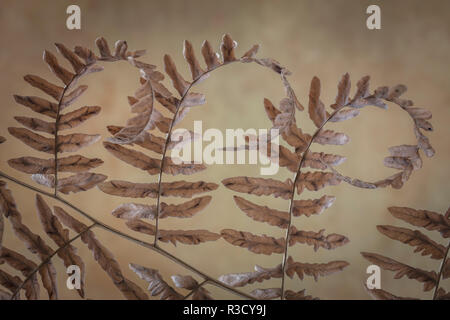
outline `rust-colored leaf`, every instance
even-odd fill
[[[444,238],[450,238],[450,218],[438,213],[426,210],[418,210],[410,208],[404,207],[389,207],[388,209],[391,214],[395,217],[413,225],[418,227],[422,227],[426,229],[431,231],[435,230],[441,233]]]
[[[205,40],[202,45],[202,54],[203,56],[208,69],[209,70],[215,69],[217,67],[221,65],[220,61],[219,60],[218,55],[213,49],[211,45],[208,40]]]
[[[251,284],[255,282],[263,282],[264,280],[268,280],[272,278],[282,278],[282,267],[280,263],[279,265],[273,268],[265,268],[255,265],[254,272],[239,273],[229,274],[223,275],[219,277],[219,281],[220,281],[230,286],[235,287],[242,287],[248,284]]]
[[[337,248],[346,244],[350,241],[348,238],[342,235],[336,234],[335,233],[327,235],[324,235],[325,229],[320,230],[319,232],[298,230],[293,226],[292,226],[289,233],[289,245],[292,246],[298,242],[299,243],[306,244],[314,247],[314,251],[316,251],[321,247],[328,250]]]
[[[81,73],[85,67],[85,63],[84,65],[79,59],[77,55],[62,44],[60,43],[55,43],[55,45],[59,53],[65,58],[66,58],[71,65],[76,74],[81,74]]]
[[[170,242],[176,246],[177,242],[189,245],[196,245],[204,242],[211,241],[215,241],[220,238],[220,235],[206,230],[158,230],[158,240],[164,242]],[[143,233],[154,236],[156,233],[156,227],[151,224],[145,222],[137,219],[129,220],[125,223],[131,230]]]
[[[396,272],[394,278],[397,279],[401,278],[406,275],[410,279],[414,279],[418,281],[423,283],[423,290],[428,291],[434,288],[436,284],[437,280],[437,275],[435,271],[425,271],[421,269],[412,267],[408,265],[399,262],[393,259],[377,254],[365,252],[362,252],[363,257],[382,268],[388,270]]]
[[[167,53],[164,57],[165,69],[166,73],[168,74],[172,81],[172,83],[174,87],[178,92],[182,97],[187,91],[190,85],[190,83],[183,78],[178,72],[174,63],[172,59]]]
[[[320,95],[321,87],[320,80],[316,77],[314,77],[311,82],[309,97],[309,115],[311,119],[318,128],[322,126],[326,119],[326,112],[325,107],[323,103],[320,99]]]
[[[44,61],[46,62],[52,72],[66,85],[68,85],[72,80],[75,75],[63,67],[59,64],[56,57],[50,52],[46,50],[45,49],[43,56]]]
[[[111,181],[105,182],[98,185],[101,190],[106,193],[123,197],[140,198],[150,197],[151,198],[156,198],[158,194],[158,183],[135,183],[117,180],[113,180]],[[163,182],[161,185],[161,196],[172,196],[190,198],[194,195],[201,193],[212,191],[218,188],[217,184],[200,181],[199,182],[178,181],[174,182]]]
[[[264,235],[260,236],[252,234],[248,232],[240,231],[229,229],[225,229],[221,231],[222,237],[228,242],[233,245],[241,247],[246,248],[250,251],[259,254],[263,254],[270,255],[273,253],[284,253],[285,240],[282,238],[275,239],[275,238]]]
[[[263,195],[272,195],[276,197],[280,197],[284,199],[289,199],[292,188],[292,182],[289,178],[284,182],[279,181],[274,179],[256,178],[246,177],[243,176],[239,177],[228,178],[221,181],[224,185],[224,186],[234,191],[238,192],[251,194],[260,196]]]
[[[88,247],[92,251],[94,258],[111,279],[115,285],[127,299],[144,300],[148,299],[148,296],[134,283],[124,277],[118,263],[111,252],[99,242],[94,233],[85,225],[71,216],[60,207],[54,207],[54,214],[63,224],[78,233],[82,233],[81,239]]]
[[[63,91],[64,93],[64,88],[61,87],[53,84],[38,76],[34,75],[25,75],[24,80],[34,87],[41,90],[42,91],[52,97],[57,101],[59,101],[62,97]]]
[[[22,172],[33,174],[54,174],[54,159],[42,159],[34,157],[21,157],[8,160],[8,164],[13,168]],[[88,171],[101,165],[104,162],[99,158],[90,159],[80,155],[75,155],[58,159],[58,172],[71,172],[75,173]]]
[[[350,140],[350,139],[346,134],[329,130],[320,130],[320,131],[315,137],[313,142],[318,143],[324,145],[342,145],[347,144]]]
[[[81,172],[66,178],[58,179],[58,183],[57,188],[58,191],[65,194],[74,193],[85,191],[94,187],[98,184],[106,180],[107,176],[100,174],[93,173],[87,172]],[[41,174],[33,174],[32,179],[37,183],[45,186],[50,188],[54,188],[55,183],[55,179],[53,175]]]
[[[167,284],[157,270],[148,268],[135,264],[129,264],[130,269],[134,271],[139,277],[149,283],[148,291],[150,292],[152,296],[160,296],[160,300],[182,300],[183,296],[174,290],[171,286]]]
[[[211,200],[211,196],[204,196],[202,197],[196,198],[180,204],[175,205],[162,202],[160,206],[160,214],[159,218],[173,217],[184,218],[188,218],[193,216],[207,206]],[[133,203],[124,203],[115,209],[112,214],[118,218],[127,219],[155,219],[156,215],[156,205],[148,205]]]
[[[293,208],[292,213],[295,216],[299,216],[304,215],[308,217],[316,214],[320,214],[326,209],[330,207],[334,202],[336,198],[333,196],[324,195],[320,199],[308,200],[294,200]]]
[[[198,61],[195,56],[194,50],[191,43],[185,39],[184,43],[184,47],[183,52],[184,57],[188,63],[190,67],[190,70],[192,75],[192,79],[195,80],[201,77],[205,72],[201,67]]]
[[[33,111],[50,117],[56,120],[58,106],[57,104],[42,98],[31,96],[24,96],[14,95],[13,97],[17,103],[29,108]]]
[[[4,261],[13,268],[21,272],[23,276],[27,277],[37,268],[37,264],[18,253],[5,247],[1,247],[0,254],[0,261]],[[40,288],[38,280],[35,273],[27,282],[24,286],[25,290],[25,294],[28,300],[38,300],[40,295]]]
[[[342,77],[338,85],[338,92],[335,101],[335,103],[331,105],[331,108],[336,109],[338,109],[346,105],[347,105],[348,102],[351,85],[350,77],[348,73],[345,73]],[[360,112],[358,111],[359,112],[355,114],[357,115]],[[343,120],[338,120],[341,121]]]
[[[295,262],[290,256],[287,261],[286,274],[291,278],[296,274],[302,281],[304,276],[304,275],[313,276],[316,282],[319,276],[326,276],[342,270],[350,264],[345,261],[333,261],[326,263],[312,263],[314,264],[306,263]]]
[[[303,290],[296,292],[295,292],[291,290],[286,290],[284,294],[285,299],[288,300],[319,300],[319,298],[311,296],[312,295],[306,295],[305,290],[304,288]]]
[[[386,225],[378,225],[377,228],[379,232],[383,234],[392,239],[402,242],[411,246],[415,247],[414,252],[420,252],[424,256],[429,255],[433,259],[443,259],[446,249],[444,246],[434,241],[424,234],[417,230],[413,230],[405,228],[398,227]]]
[[[267,300],[274,299],[281,297],[281,289],[279,288],[269,288],[265,289],[256,289],[250,292],[250,296],[251,295],[257,299],[263,300]]]
[[[280,227],[281,228],[287,228],[289,221],[289,217],[288,212],[281,211],[270,208],[266,206],[261,206],[253,203],[243,198],[234,195],[234,200],[238,207],[243,211],[250,217],[256,221],[265,222],[271,225]]]
[[[65,266],[68,267],[72,265],[75,265],[79,267],[81,276],[80,281],[81,288],[77,290],[82,298],[84,298],[85,272],[85,266],[83,261],[76,253],[76,248],[71,245],[65,245],[69,240],[69,230],[63,228],[63,227],[56,216],[54,216],[50,208],[41,196],[37,193],[36,198],[36,202],[37,212],[44,230],[51,239],[60,247],[65,247],[58,252],[58,256],[63,260]]]
[[[416,300],[415,298],[401,297],[395,295],[389,292],[382,289],[378,289],[374,288],[369,290],[366,286],[365,288],[369,295],[375,300]]]
[[[301,194],[305,188],[306,189],[312,191],[316,191],[328,186],[334,186],[340,184],[341,180],[337,178],[335,174],[331,172],[324,172],[318,171],[316,172],[308,172],[300,174],[296,183],[297,190],[297,194]]]
[[[234,49],[237,45],[237,43],[233,40],[229,34],[225,34],[222,39],[222,42],[220,47],[222,52],[223,60],[224,64],[225,63],[231,62],[236,60]]]

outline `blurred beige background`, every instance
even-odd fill
[[[445,212],[449,204],[450,152],[448,138],[450,134],[449,119],[450,1],[371,1],[321,0],[299,1],[32,1],[2,0],[0,4],[0,25],[3,47],[0,53],[0,66],[2,81],[0,88],[1,105],[0,134],[9,140],[0,146],[2,171],[29,183],[32,179],[9,167],[6,162],[10,158],[38,154],[8,134],[7,127],[19,125],[12,119],[16,115],[33,115],[28,110],[14,103],[12,94],[31,95],[41,94],[23,81],[23,75],[30,73],[55,81],[40,57],[44,48],[56,52],[53,42],[61,42],[70,47],[81,45],[93,48],[96,36],[103,36],[112,44],[118,39],[126,39],[131,50],[146,49],[148,53],[142,60],[155,64],[162,70],[162,55],[168,53],[173,57],[180,71],[189,78],[188,68],[182,57],[182,40],[191,39],[199,58],[201,42],[207,38],[217,49],[222,35],[228,31],[239,44],[237,54],[242,54],[256,42],[262,45],[259,57],[274,57],[293,72],[290,80],[301,102],[306,105],[310,80],[316,74],[322,81],[322,99],[326,105],[333,103],[337,83],[343,73],[350,72],[353,84],[366,73],[372,76],[372,87],[405,83],[409,89],[405,96],[432,111],[434,132],[427,134],[436,150],[434,159],[424,158],[423,168],[415,173],[402,189],[361,190],[343,184],[316,193],[304,192],[302,199],[317,198],[323,194],[335,195],[337,199],[334,205],[319,216],[294,220],[296,228],[317,231],[321,228],[348,236],[350,243],[333,251],[321,249],[315,253],[311,247],[298,245],[289,250],[295,260],[305,262],[326,262],[332,260],[347,260],[352,264],[342,272],[315,281],[308,277],[303,281],[288,278],[288,288],[295,290],[307,289],[307,293],[326,299],[368,299],[363,287],[369,263],[360,256],[360,251],[378,252],[415,266],[435,270],[439,264],[413,253],[413,249],[382,236],[374,227],[379,224],[407,225],[392,218],[386,208],[390,206],[407,206]],[[270,128],[270,123],[265,114],[262,102],[265,96],[277,104],[285,93],[277,75],[255,65],[234,65],[219,70],[196,89],[207,96],[208,104],[190,113],[180,127],[191,128],[194,120],[202,119],[204,128]],[[349,158],[339,169],[344,174],[371,181],[386,177],[394,172],[381,164],[389,146],[415,142],[411,120],[395,105],[386,111],[375,108],[366,108],[358,118],[329,126],[348,134],[353,140],[345,147],[317,147],[313,150],[336,152]],[[122,125],[129,115],[126,99],[138,86],[137,72],[125,63],[107,64],[104,72],[89,76],[85,82],[90,88],[77,105],[101,105],[102,113],[76,130],[88,133],[101,133],[104,138],[108,136],[106,124]],[[196,246],[162,244],[164,248],[214,277],[226,273],[252,271],[254,264],[270,267],[280,263],[282,255],[261,256],[219,240]],[[221,186],[212,193],[213,201],[205,210],[188,220],[165,219],[161,221],[161,228],[206,229],[214,231],[229,228],[284,237],[284,231],[253,221],[237,208],[232,198],[235,193]],[[159,269],[168,282],[171,274],[190,274],[186,270],[152,252],[99,229],[95,233],[115,255],[127,277],[145,288],[145,284],[126,266],[131,262]],[[97,189],[66,197],[84,210],[107,224],[146,240],[153,240],[127,229],[123,222],[109,213],[121,203],[133,201],[145,203],[143,199],[123,199],[103,194]],[[75,243],[87,266],[87,297],[94,299],[122,299],[121,294],[93,259],[87,248],[78,239]],[[112,157],[99,143],[83,150],[83,155],[101,157],[106,163],[95,171],[107,174],[109,178],[145,182],[156,181],[156,176],[150,176]],[[26,224],[53,245],[42,231],[34,207],[34,193],[9,182]],[[259,176],[259,167],[243,165],[218,165],[186,180],[203,180],[219,183],[223,178],[240,175]],[[421,284],[410,280],[393,280],[392,272],[382,271],[382,288],[397,294],[427,298],[431,293],[421,293]],[[81,6],[82,13],[82,31],[70,31],[65,28],[66,6],[75,3]],[[365,24],[367,5],[380,4],[382,12],[382,30],[368,31]],[[59,259],[54,259],[57,267],[61,298],[78,299],[78,294],[65,288],[65,269]],[[35,259],[15,237],[7,222],[5,245]],[[249,200],[283,210],[288,210],[288,201],[243,195]],[[314,129],[306,113],[298,113],[298,125],[309,133]],[[257,287],[278,287],[281,280],[275,279],[242,289],[247,292]],[[234,298],[229,293],[208,286],[217,298]],[[284,180],[292,174],[281,168],[275,178]]]

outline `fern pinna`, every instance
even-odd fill
[[[395,279],[399,279],[405,276],[409,278],[423,283],[423,291],[430,291],[434,289],[432,297],[433,300],[450,300],[450,293],[440,286],[441,280],[450,278],[450,258],[448,257],[450,248],[450,243],[446,243],[446,246],[433,240],[419,230],[414,230],[406,228],[389,225],[380,225],[376,227],[380,233],[394,240],[396,240],[415,248],[414,252],[421,253],[422,256],[429,256],[429,258],[441,261],[437,274],[435,271],[428,271],[405,264],[388,257],[379,254],[366,252],[361,253],[364,258],[384,269],[396,272]],[[406,207],[389,207],[389,212],[396,218],[414,226],[426,229],[426,230],[439,232],[442,238],[446,239],[450,238],[450,208],[443,214],[425,210],[418,210]],[[368,292],[374,299],[381,300],[396,300],[413,299],[415,298],[397,296],[383,289],[373,288],[370,289],[366,287]]]
[[[431,157],[435,153],[421,130],[431,130],[430,113],[422,108],[413,108],[411,102],[400,98],[406,87],[380,88],[369,94],[368,76],[359,81],[353,98],[349,98],[350,82],[347,73],[341,80],[332,113],[327,112],[320,98],[320,81],[315,77],[311,84],[309,114],[318,129],[313,135],[305,134],[296,126],[295,111],[304,109],[287,80],[289,71],[274,60],[255,58],[259,47],[255,45],[240,58],[235,57],[236,42],[227,34],[220,45],[221,57],[206,40],[201,50],[207,69],[202,68],[189,41],[184,43],[184,55],[192,75],[191,83],[182,77],[169,55],[164,56],[165,70],[179,96],[175,96],[162,82],[164,75],[156,70],[156,66],[137,60],[144,51],[129,52],[125,41],[117,41],[113,54],[104,38],[95,40],[101,56],[81,46],[72,51],[57,43],[58,50],[72,65],[74,72],[69,71],[60,65],[52,54],[46,51],[43,58],[64,86],[57,86],[37,76],[26,76],[25,80],[51,96],[55,102],[36,97],[15,96],[16,102],[55,120],[51,123],[37,118],[16,117],[17,121],[28,128],[8,128],[12,135],[36,150],[52,154],[54,158],[23,157],[7,161],[13,168],[32,175],[32,180],[53,190],[49,192],[0,172],[0,176],[36,192],[36,207],[43,229],[58,248],[54,249],[22,223],[21,215],[5,182],[0,181],[0,237],[4,230],[3,216],[8,219],[16,235],[41,260],[39,264],[6,247],[1,247],[0,264],[6,263],[23,274],[24,279],[0,269],[0,284],[9,291],[0,291],[2,299],[20,299],[23,290],[27,299],[39,299],[38,273],[50,299],[58,299],[55,269],[51,261],[56,254],[68,266],[75,264],[80,267],[83,280],[85,275],[84,264],[72,243],[79,238],[90,248],[95,259],[127,299],[148,299],[147,293],[130,280],[125,278],[114,256],[95,236],[93,229],[101,228],[165,256],[203,279],[200,283],[191,276],[173,275],[172,280],[176,287],[189,290],[185,297],[163,279],[157,270],[132,263],[128,266],[142,279],[149,283],[150,294],[165,299],[213,299],[203,285],[212,284],[248,299],[315,299],[302,291],[284,290],[285,274],[291,277],[296,274],[302,279],[305,274],[316,278],[344,269],[348,264],[345,260],[320,264],[295,262],[288,255],[288,248],[299,242],[332,250],[349,242],[346,236],[297,230],[291,217],[316,215],[333,204],[335,197],[326,196],[313,200],[294,200],[295,190],[299,195],[305,189],[313,191],[345,181],[359,187],[372,188],[389,186],[399,188],[421,164],[419,148]],[[164,175],[192,175],[207,168],[201,164],[179,163],[167,155],[168,151],[180,146],[179,142],[171,139],[173,129],[192,107],[206,103],[203,94],[191,92],[192,88],[218,68],[236,62],[259,64],[279,74],[287,93],[278,110],[269,100],[263,101],[267,114],[281,136],[294,151],[280,145],[278,151],[279,165],[295,173],[294,180],[280,181],[262,178],[240,177],[225,179],[222,184],[235,191],[258,195],[272,195],[290,201],[289,212],[272,209],[236,196],[235,203],[252,218],[287,230],[286,237],[279,239],[228,229],[217,232],[205,230],[161,230],[158,221],[166,217],[189,218],[208,206],[212,197],[198,195],[217,189],[218,185],[212,182],[179,180],[174,182],[163,182]],[[105,181],[106,176],[89,172],[103,163],[102,159],[91,159],[78,155],[60,158],[61,152],[74,152],[99,140],[99,136],[78,133],[63,135],[59,132],[76,126],[99,113],[100,107],[85,107],[63,114],[61,110],[71,105],[86,89],[86,85],[74,88],[78,78],[101,69],[96,62],[126,60],[141,71],[141,87],[128,99],[133,115],[124,126],[107,126],[111,136],[104,143],[104,147],[113,155],[126,163],[157,177],[157,181],[145,183],[114,180]],[[344,161],[344,157],[309,151],[313,143],[343,145],[349,140],[345,134],[323,129],[326,123],[346,120],[357,116],[360,108],[370,104],[385,108],[384,100],[398,104],[413,117],[418,144],[413,146],[403,145],[390,148],[391,156],[386,158],[385,165],[402,170],[394,175],[372,184],[338,174],[334,167]],[[255,267],[255,272],[224,275],[217,280],[159,247],[159,241],[192,245],[221,238],[258,253],[268,254],[275,253],[284,254],[281,263],[273,268]],[[123,203],[111,213],[118,218],[125,219],[128,228],[154,237],[152,242],[143,241],[103,223],[59,195],[87,190],[97,186],[105,193],[121,197],[157,199],[151,203]],[[257,289],[249,295],[235,288],[270,278],[282,278],[281,288]],[[50,208],[43,196],[52,198],[91,221],[90,225],[84,224],[60,207]],[[180,197],[190,199],[177,205],[162,202],[162,197]],[[136,145],[159,156],[154,157],[137,149]],[[71,239],[63,224],[76,233]],[[78,293],[85,298],[84,280]],[[315,172],[300,172],[305,167],[319,170]],[[271,137],[263,137],[263,144],[271,144]],[[59,177],[64,172],[75,174],[67,177]],[[155,220],[153,225],[143,220]]]
[[[413,170],[419,169],[423,165],[418,151],[422,149],[428,157],[434,156],[434,150],[421,130],[432,130],[432,126],[427,120],[431,118],[431,113],[423,108],[413,107],[412,101],[399,98],[407,90],[404,85],[377,88],[372,94],[369,90],[369,76],[365,76],[357,82],[355,95],[350,96],[350,78],[348,74],[343,75],[338,85],[338,91],[335,102],[331,106],[332,112],[327,111],[324,104],[320,99],[321,89],[321,82],[316,76],[312,79],[310,88],[308,110],[310,117],[317,129],[312,135],[305,133],[296,125],[295,110],[303,111],[305,108],[298,100],[286,77],[290,72],[281,67],[278,71],[284,84],[287,96],[280,103],[280,109],[276,108],[268,99],[264,99],[264,107],[274,129],[278,129],[281,136],[289,147],[277,146],[278,153],[270,156],[273,161],[279,160],[279,165],[294,173],[294,178],[281,181],[273,179],[243,176],[228,178],[222,181],[225,186],[233,191],[259,196],[274,196],[290,201],[289,211],[281,211],[258,204],[238,196],[233,196],[237,206],[251,218],[286,230],[286,237],[276,238],[266,235],[256,235],[246,231],[226,229],[221,231],[223,238],[231,244],[245,248],[257,254],[284,254],[280,265],[268,268],[255,266],[255,272],[237,273],[224,275],[220,278],[223,282],[235,287],[239,287],[273,278],[282,278],[280,288],[255,289],[251,294],[257,298],[314,299],[302,290],[298,292],[285,289],[285,274],[291,278],[296,274],[302,280],[305,275],[312,276],[316,281],[320,276],[324,276],[343,270],[349,263],[345,261],[333,261],[326,263],[316,263],[296,262],[289,254],[288,249],[298,243],[313,246],[315,251],[319,248],[334,249],[344,245],[350,241],[346,236],[333,233],[325,235],[325,230],[315,231],[298,230],[295,225],[297,217],[308,217],[319,214],[332,205],[335,200],[333,196],[325,195],[317,199],[294,200],[295,192],[300,196],[304,190],[317,191],[328,186],[334,186],[344,181],[354,186],[371,189],[390,186],[400,188],[409,178]],[[358,116],[360,109],[367,106],[374,106],[387,109],[386,102],[393,102],[407,112],[413,119],[417,145],[403,145],[391,147],[389,151],[391,155],[385,158],[384,163],[387,167],[401,169],[398,173],[376,182],[367,182],[341,175],[334,167],[346,160],[343,156],[311,151],[311,147],[317,145],[343,145],[349,142],[347,134],[323,129],[327,123],[344,121]],[[270,135],[253,140],[248,139],[245,149],[267,150],[273,139]],[[304,168],[317,170],[304,172]]]

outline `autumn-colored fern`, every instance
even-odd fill
[[[365,252],[361,253],[363,257],[372,263],[386,270],[396,272],[395,279],[406,277],[423,283],[423,291],[430,291],[434,289],[432,299],[443,300],[450,300],[450,293],[440,286],[440,280],[450,278],[450,257],[448,257],[450,248],[450,243],[441,244],[433,240],[419,230],[414,230],[406,228],[389,225],[380,225],[376,227],[380,233],[394,240],[399,241],[415,248],[414,252],[419,253],[423,256],[428,256],[432,259],[442,261],[438,271],[428,271],[405,264],[393,259],[380,254]],[[406,207],[389,207],[389,212],[396,218],[414,226],[431,231],[435,231],[439,232],[442,238],[446,239],[450,238],[450,208],[443,214],[425,210],[418,210]],[[415,298],[397,296],[383,289],[372,288],[370,289],[366,287],[368,292],[374,299],[381,300],[396,300],[413,299]]]

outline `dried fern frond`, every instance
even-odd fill
[[[406,244],[415,248],[414,252],[421,253],[422,257],[429,255],[431,259],[440,260],[441,265],[438,271],[428,271],[407,265],[379,254],[362,252],[363,257],[384,269],[397,272],[394,279],[400,278],[406,275],[410,279],[414,279],[422,283],[424,292],[434,289],[433,299],[445,298],[447,294],[444,289],[440,287],[440,280],[450,278],[450,259],[448,255],[450,248],[450,242],[446,246],[436,242],[418,230],[414,230],[388,225],[383,226],[376,226],[379,232],[392,239]],[[393,216],[413,225],[434,231],[438,231],[444,239],[449,238],[448,229],[450,225],[450,208],[445,215],[425,210],[417,210],[405,207],[390,207],[388,209]],[[387,300],[410,299],[399,297],[386,291],[378,289],[367,289],[369,293],[374,299]]]
[[[305,133],[297,126],[295,112],[304,110],[287,79],[290,72],[272,59],[260,59],[257,63],[268,67],[280,74],[287,96],[281,100],[278,108],[268,99],[264,99],[264,109],[272,125],[272,129],[278,129],[283,141],[289,146],[276,145],[276,153],[271,150],[267,155],[273,162],[295,173],[293,180],[288,179],[284,182],[273,179],[243,176],[226,178],[222,182],[224,186],[236,192],[260,196],[274,196],[290,201],[289,211],[285,212],[234,196],[237,206],[253,220],[286,229],[285,239],[276,239],[267,235],[257,236],[248,232],[226,229],[222,231],[222,235],[229,243],[246,248],[253,252],[262,254],[283,253],[280,294],[272,292],[267,297],[277,296],[285,299],[285,274],[291,277],[296,272],[302,280],[304,274],[313,275],[316,280],[319,275],[327,275],[343,269],[349,264],[344,261],[334,261],[323,264],[314,264],[295,262],[288,255],[288,248],[298,243],[310,245],[316,250],[320,248],[333,249],[349,243],[349,239],[342,235],[334,234],[324,235],[325,230],[313,231],[298,230],[294,225],[294,217],[304,216],[309,217],[320,213],[333,204],[335,197],[326,195],[319,199],[301,200],[294,200],[295,192],[300,196],[304,190],[317,191],[329,186],[336,186],[343,181],[357,187],[372,189],[389,186],[400,188],[409,178],[413,170],[418,169],[423,165],[418,150],[423,150],[427,157],[434,156],[434,151],[421,130],[432,130],[431,124],[425,120],[431,119],[431,113],[425,109],[412,107],[413,102],[399,98],[406,90],[406,86],[381,87],[371,93],[369,89],[370,76],[366,76],[357,82],[355,95],[350,95],[351,86],[349,73],[344,74],[339,82],[337,96],[329,112],[321,99],[321,83],[319,78],[313,77],[310,87],[308,109],[309,117],[317,129],[313,134]],[[386,102],[393,102],[406,111],[413,119],[417,142],[416,146],[402,145],[389,148],[390,157],[385,158],[384,163],[387,167],[401,169],[399,173],[382,180],[372,183],[344,176],[334,168],[345,161],[345,157],[335,154],[327,154],[310,150],[315,144],[340,146],[347,144],[351,139],[344,133],[323,128],[329,122],[338,122],[351,119],[359,115],[361,107],[374,106],[387,109]],[[415,243],[410,242],[411,234],[406,234],[403,229],[402,240],[416,246],[426,254],[430,254],[434,257],[442,256],[443,247],[439,246],[422,236]],[[258,143],[249,144],[249,138],[245,145],[228,151],[236,151],[240,148],[247,150],[257,150],[266,152],[272,145],[272,136],[258,137]],[[266,297],[264,289],[257,297]],[[232,275],[224,275],[219,279],[228,279]],[[301,171],[308,167],[317,171]],[[410,276],[422,279],[422,277],[409,273]],[[390,230],[391,235],[395,232]]]
[[[39,97],[14,95],[15,101],[37,113],[52,118],[51,122],[38,118],[17,116],[15,120],[25,127],[12,127],[8,128],[9,133],[32,148],[38,151],[52,154],[54,158],[46,159],[31,157],[22,157],[8,160],[9,165],[13,168],[31,175],[32,179],[36,182],[47,187],[54,189],[55,195],[59,192],[66,193],[85,191],[92,188],[106,179],[105,175],[86,172],[101,165],[103,161],[97,158],[89,159],[79,155],[60,157],[60,153],[76,152],[83,148],[91,145],[100,139],[100,135],[94,134],[75,133],[62,135],[62,131],[77,127],[94,116],[98,115],[101,109],[99,106],[85,106],[66,113],[61,112],[72,105],[87,89],[86,85],[76,86],[77,82],[86,75],[95,72],[102,71],[103,67],[96,64],[99,60],[111,62],[136,58],[144,53],[143,51],[128,52],[126,41],[117,41],[112,55],[105,38],[97,38],[96,43],[100,52],[100,58],[87,48],[77,46],[73,51],[58,42],[54,45],[65,60],[70,63],[72,70],[66,69],[50,51],[45,50],[43,56],[44,61],[52,72],[62,83],[61,85],[54,84],[36,75],[26,75],[24,78],[30,85],[39,89],[53,99],[49,100]],[[58,172],[69,172],[75,174],[64,178],[59,178]]]
[[[214,190],[218,187],[214,183],[177,181],[168,183],[162,182],[163,174],[178,175],[191,175],[206,169],[203,164],[187,163],[179,163],[167,155],[167,151],[174,148],[175,143],[172,139],[172,128],[182,120],[190,108],[205,104],[206,100],[203,94],[190,91],[194,86],[207,78],[210,72],[224,65],[234,62],[252,62],[258,47],[251,48],[240,60],[235,57],[236,44],[229,35],[224,35],[221,46],[222,60],[220,60],[208,41],[204,42],[201,51],[207,67],[202,67],[196,57],[193,47],[189,41],[185,41],[183,53],[192,75],[192,82],[184,79],[171,57],[167,53],[164,57],[165,71],[178,95],[173,93],[161,83],[165,76],[156,70],[155,66],[129,59],[141,72],[141,85],[132,97],[128,99],[133,117],[128,120],[125,126],[108,126],[109,131],[114,135],[103,145],[111,154],[128,164],[145,171],[151,175],[158,175],[158,183],[139,184],[123,181],[109,181],[99,184],[99,188],[106,193],[123,197],[156,198],[156,204],[133,203],[121,205],[113,211],[113,215],[128,220],[126,224],[132,230],[155,236],[155,244],[159,241],[174,243],[196,244],[206,241],[213,241],[220,238],[219,234],[205,230],[159,230],[159,219],[167,216],[188,218],[205,208],[211,200],[210,196],[204,201],[193,200],[179,205],[173,205],[161,202],[161,196],[178,196],[190,198],[195,194]],[[158,159],[134,149],[135,144],[158,154]],[[139,219],[155,219],[155,225],[149,224]],[[170,118],[162,115],[162,110],[170,111]],[[158,137],[162,133],[166,138]]]

